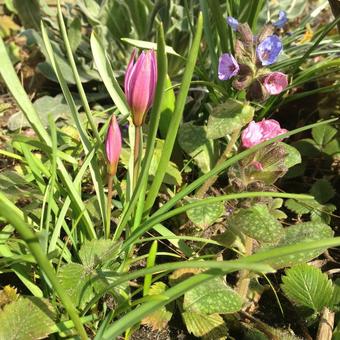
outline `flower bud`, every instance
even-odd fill
[[[254,146],[265,141],[287,132],[287,130],[281,128],[278,121],[271,119],[263,120],[259,122],[255,123],[254,121],[250,122],[247,128],[243,130],[241,137],[242,143],[245,148],[249,148]]]
[[[233,31],[236,31],[238,27],[239,23],[238,20],[233,17],[229,16],[228,16],[226,20],[227,24],[231,27]]]
[[[277,95],[284,91],[288,84],[288,76],[285,74],[281,72],[273,72],[269,74],[263,79],[263,84],[269,94],[273,95]]]
[[[106,155],[108,162],[108,171],[111,176],[115,175],[116,173],[118,163],[122,147],[122,139],[120,129],[115,116],[112,116],[108,130],[106,140],[105,147],[106,151]]]
[[[135,63],[135,51],[134,49],[125,76],[124,86],[126,98],[132,112],[132,118],[135,126],[141,126],[144,122],[146,113],[149,110],[153,103],[157,80],[157,63],[154,51],[143,51]]]
[[[278,16],[278,20],[272,24],[274,25],[274,26],[278,28],[282,28],[286,23],[288,21],[287,14],[285,11],[281,10],[280,9]]]

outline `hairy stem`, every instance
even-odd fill
[[[247,270],[241,270],[240,272],[240,276],[237,284],[237,288],[236,289],[242,298],[246,299],[246,298],[248,291],[250,280],[249,275],[249,271]],[[251,237],[245,236],[245,256],[249,256],[252,254],[253,246],[253,241]]]
[[[221,156],[218,160],[215,166],[217,166],[223,163],[228,157],[232,150],[232,149],[236,142],[238,138],[240,133],[240,129],[237,129],[232,132],[230,141],[228,143],[225,150],[224,151]],[[203,198],[205,194],[209,189],[216,181],[218,178],[218,176],[214,176],[207,180],[197,192],[196,195],[197,198]]]

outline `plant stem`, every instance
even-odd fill
[[[245,299],[246,299],[247,294],[249,286],[250,279],[249,278],[249,270],[241,270],[240,272],[240,276],[237,285],[237,290],[241,297]],[[253,245],[253,241],[251,237],[245,236],[245,256],[250,256],[252,253]]]
[[[111,209],[112,201],[113,189],[112,191],[113,181],[114,175],[110,174],[108,174],[108,185],[107,204],[107,215],[106,226],[105,235],[106,239],[108,239],[110,238],[110,234],[111,216]]]
[[[139,173],[140,166],[141,150],[141,131],[142,127],[140,126],[135,126],[135,133],[134,152],[134,163],[133,182],[133,189],[135,189]]]
[[[223,163],[228,157],[230,153],[238,138],[239,137],[240,129],[237,129],[232,132],[230,141],[228,143],[225,150],[224,151],[218,160],[215,166],[217,166]],[[209,189],[216,181],[218,178],[218,176],[215,176],[208,179],[197,192],[195,196],[198,198],[203,198],[205,194]]]

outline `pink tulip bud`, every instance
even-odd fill
[[[113,176],[116,172],[119,159],[122,147],[122,139],[120,129],[115,116],[113,115],[108,129],[105,148],[106,146],[106,153],[107,159],[109,164],[108,169],[109,174]]]
[[[269,94],[274,95],[280,94],[287,86],[288,84],[288,76],[285,74],[281,72],[272,72],[265,77],[263,81],[263,84]]]
[[[154,51],[143,51],[135,63],[135,55],[136,51],[134,49],[126,72],[124,84],[125,94],[132,113],[133,122],[135,126],[141,126],[144,121],[146,112],[149,110],[153,103],[157,79],[157,65],[155,53]]]
[[[265,141],[287,132],[287,130],[281,128],[278,121],[271,119],[263,120],[259,122],[255,123],[254,121],[250,122],[247,128],[243,130],[241,137],[242,143],[245,148],[249,148],[254,146]]]

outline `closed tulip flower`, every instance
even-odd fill
[[[110,122],[107,135],[106,140],[105,146],[107,159],[109,164],[108,167],[108,171],[111,176],[115,175],[122,147],[122,141],[121,132],[115,116],[113,116]]]
[[[145,119],[145,115],[152,105],[154,98],[157,79],[157,65],[155,53],[154,51],[143,51],[135,62],[135,51],[133,51],[126,73],[124,84],[125,94],[132,113],[133,122],[135,126],[141,126]]]

